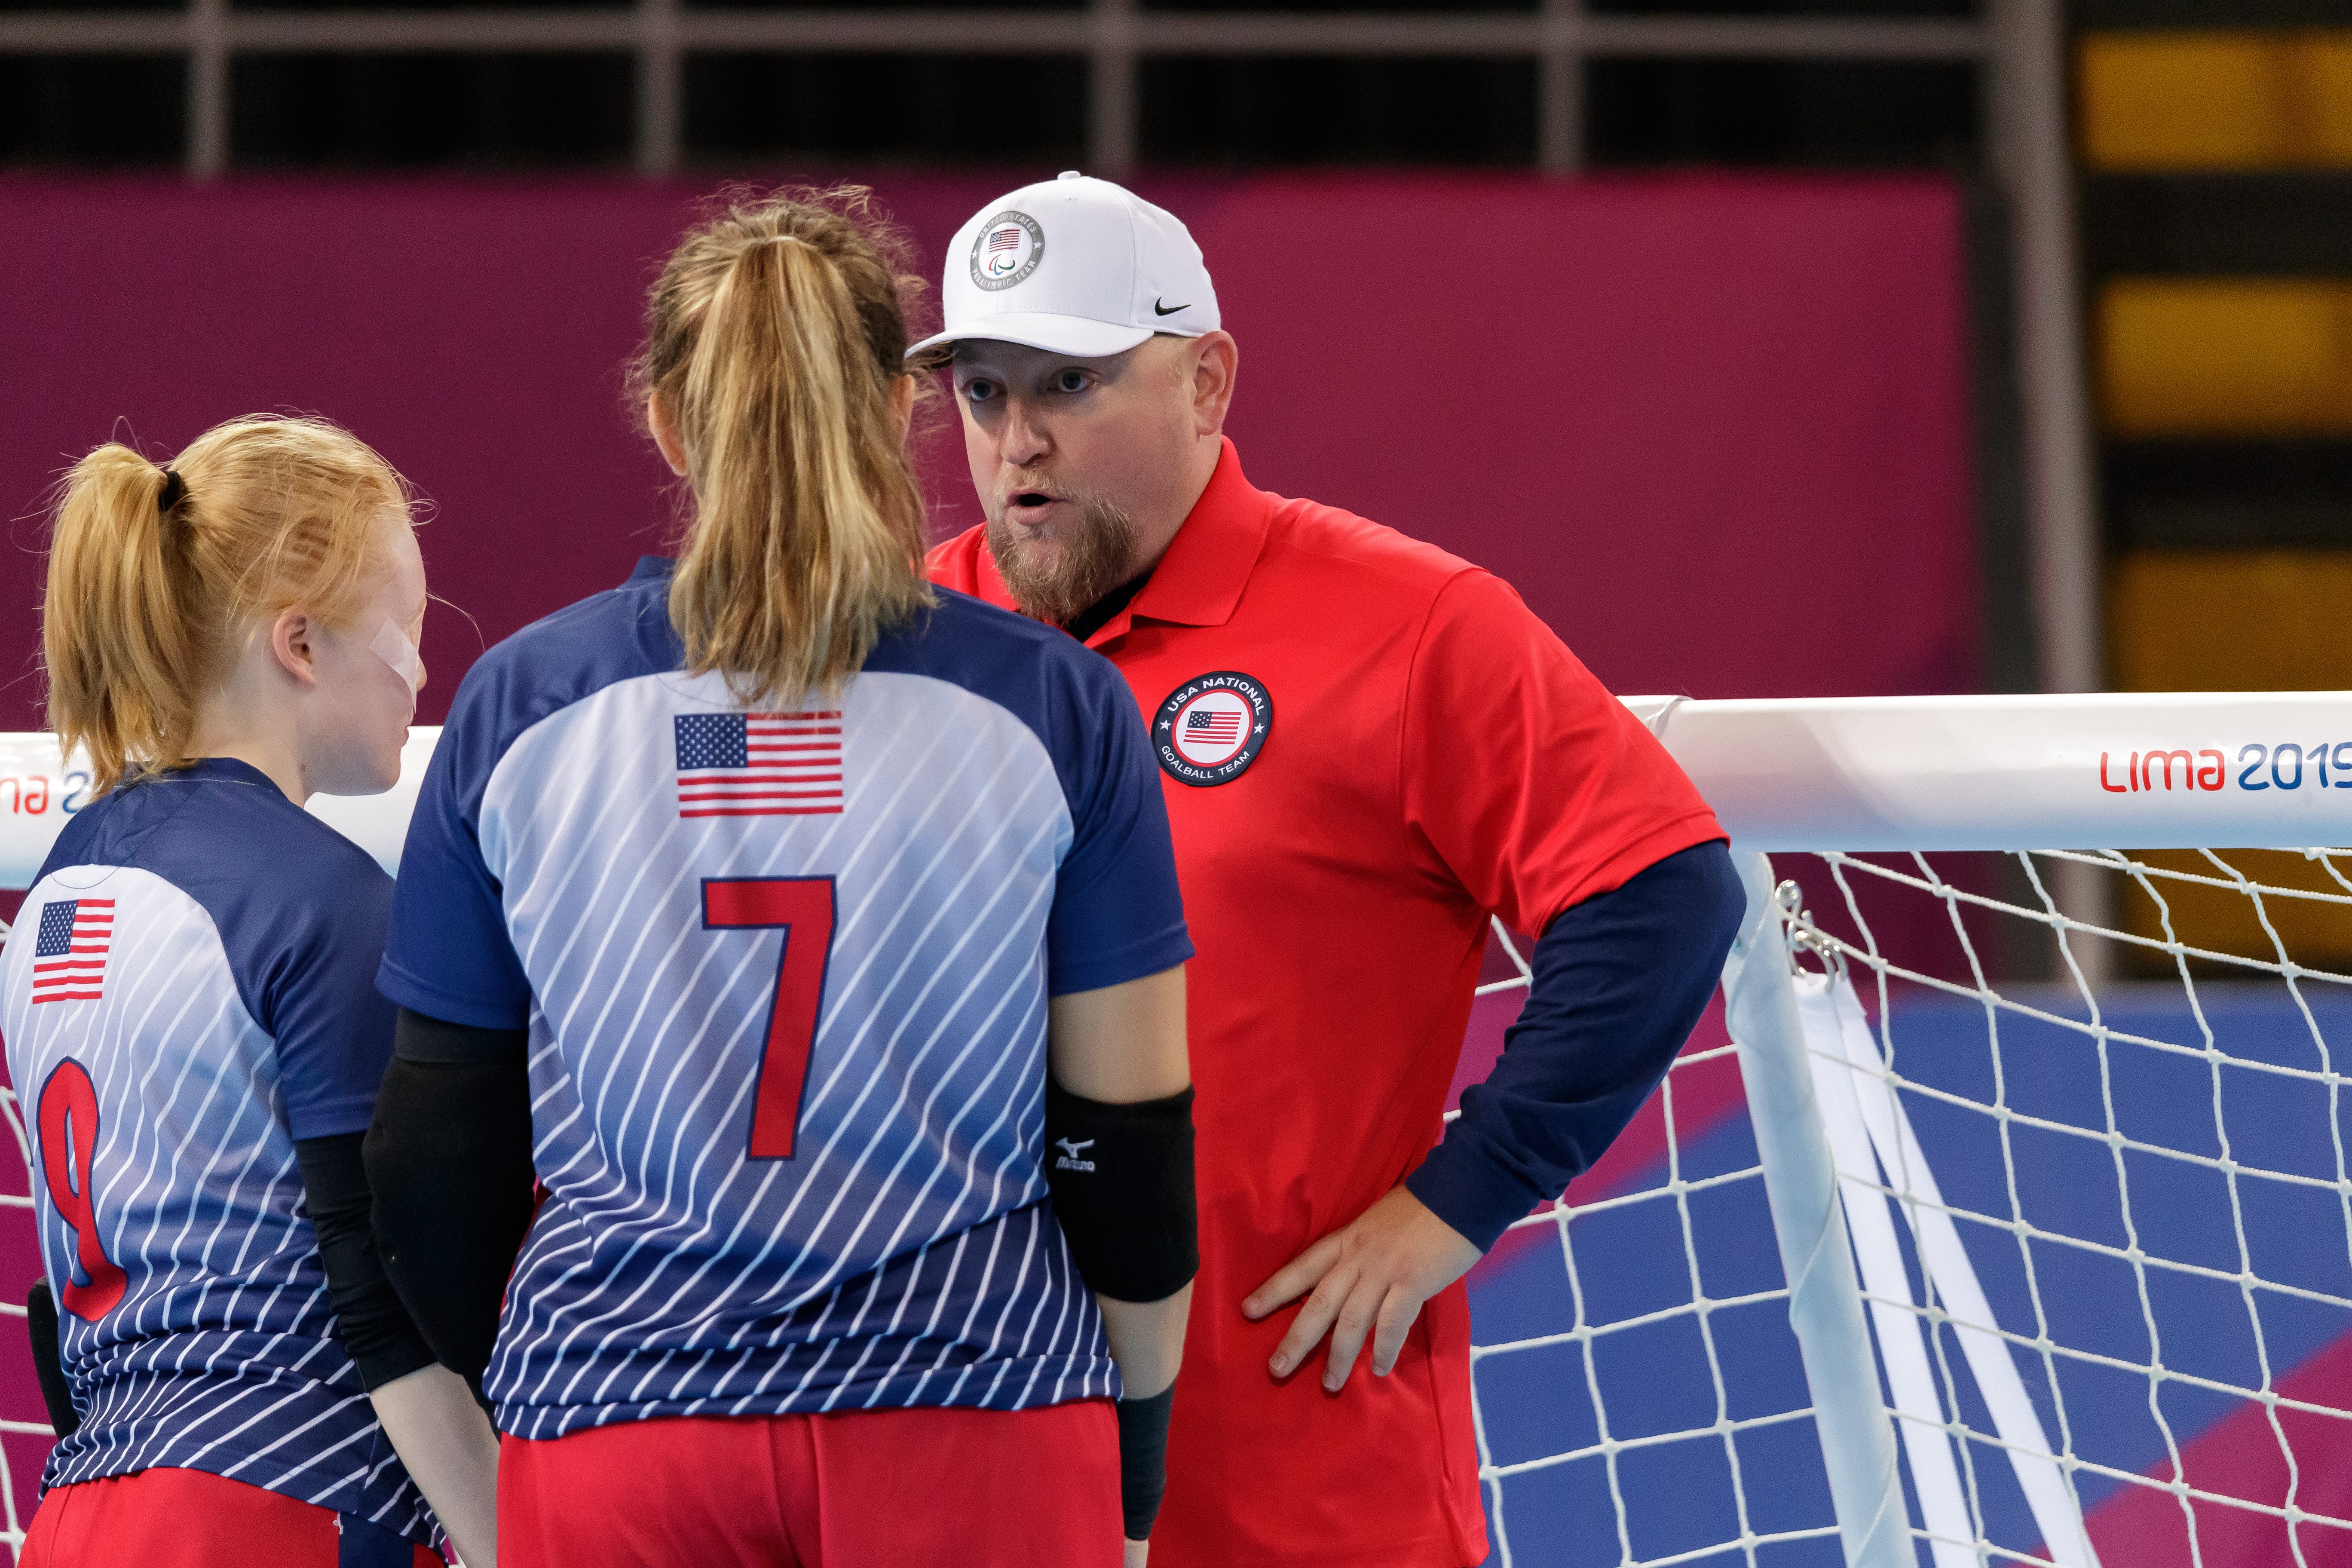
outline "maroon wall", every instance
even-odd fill
[[[1257,484],[1349,506],[1500,571],[1616,689],[1753,696],[1968,690],[1979,668],[1956,192],[1938,180],[1657,178],[1558,183],[1515,177],[1267,176],[1144,182],[1201,239],[1244,358],[1233,432]],[[427,622],[424,721],[436,722],[481,642],[618,579],[667,533],[666,475],[624,418],[617,390],[650,271],[688,216],[689,190],[615,180],[520,183],[54,182],[0,178],[0,731],[37,724],[37,626],[46,489],[70,458],[115,433],[163,456],[218,419],[261,409],[320,411],[373,441],[436,503],[423,541],[439,605]],[[992,176],[883,176],[877,183],[937,266],[947,237],[977,205],[1042,170]],[[21,1337],[0,1324],[0,1417],[37,1412]],[[929,465],[942,529],[977,520],[953,449]],[[19,1302],[37,1266],[16,1222],[0,1226],[0,1298]],[[43,1443],[7,1437],[21,1507]]]
[[[1145,183],[1202,240],[1244,357],[1234,432],[1256,483],[1349,506],[1501,571],[1617,689],[1759,696],[1968,689],[1978,665],[1955,193],[1936,180],[1266,177]],[[441,607],[427,625],[425,719],[436,720],[478,644],[615,579],[667,531],[661,472],[622,415],[617,390],[650,269],[687,217],[688,191],[634,183],[56,183],[0,179],[0,496],[12,548],[0,552],[0,730],[37,723],[36,631],[44,489],[71,456],[118,432],[163,455],[216,420],[257,409],[307,409],[341,419],[380,447],[437,504],[424,543]],[[892,176],[878,183],[935,266],[954,226],[1017,176]],[[942,527],[967,525],[977,513],[951,453],[933,489]]]

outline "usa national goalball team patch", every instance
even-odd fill
[[[1249,674],[1218,670],[1185,681],[1160,704],[1153,721],[1151,741],[1164,773],[1189,785],[1206,787],[1227,784],[1248,769],[1261,750],[1270,731],[1273,711],[1266,687]]]

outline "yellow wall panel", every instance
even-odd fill
[[[2110,570],[2108,605],[2111,671],[2117,689],[2135,690],[2352,689],[2352,552],[2280,551],[2273,552],[2145,552],[2125,556]],[[2151,885],[2169,905],[2173,933],[2190,947],[2272,960],[2274,949],[2249,899],[2238,892],[2154,879]],[[2342,905],[2281,898],[2264,905],[2288,952],[2305,964],[2352,973],[2352,910]],[[2294,851],[2221,851],[2224,859],[2254,880],[2275,886],[2343,892],[2320,866]],[[2146,890],[2134,887],[2122,895],[2123,928],[2155,941],[2165,937],[2158,905]],[[2225,875],[2195,851],[2158,851],[2137,857],[2151,863],[2213,878]],[[2126,968],[2144,976],[2175,973],[2169,956],[2134,949]],[[2305,745],[2347,739],[2347,733],[2254,737]],[[2210,973],[2227,973],[2223,966],[2191,965]]]
[[[2088,34],[2080,44],[2078,79],[2085,159],[2095,166],[2113,168],[2256,166],[2279,161],[2284,139],[2276,54],[2261,34]]]
[[[2107,611],[2112,681],[2123,690],[2352,690],[2352,551],[2147,551],[2125,555],[2109,571]]]
[[[2256,168],[2352,164],[2352,32],[2315,31],[2086,34],[2079,46],[2077,80],[2084,157],[2094,167],[2112,169]]]
[[[2352,286],[2294,280],[2176,280],[2119,279],[2103,289],[2097,309],[2098,367],[2102,415],[2106,428],[2118,435],[2290,434],[2352,430]]]
[[[2352,34],[2333,33],[2304,35],[2293,47],[2298,89],[2291,102],[2290,147],[2300,149],[2300,155],[2291,161],[2317,165],[2352,165]]]
[[[2217,888],[2151,875],[2146,888],[2131,883],[2120,896],[2123,929],[2155,942],[2165,941],[2168,914],[2171,939],[2196,949],[2276,963],[2280,946],[2297,963],[2337,973],[2352,972],[2352,910],[2342,904],[2276,895],[2265,896],[2259,914],[2253,900],[2233,887]],[[2217,849],[2223,865],[2266,887],[2344,895],[2346,889],[2328,875],[2326,867],[2297,851]],[[2133,858],[2153,866],[2229,882],[2229,872],[2198,851],[2140,851]],[[2174,957],[2159,951],[2126,949],[2126,972],[2144,977],[2168,977],[2179,973]],[[2246,970],[2191,958],[2189,967],[2199,976],[2252,978]],[[2265,913],[2277,934],[2276,942],[2262,924]],[[2338,871],[2352,871],[2340,858]]]

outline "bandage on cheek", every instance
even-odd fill
[[[369,646],[387,665],[407,683],[413,693],[420,689],[424,679],[424,668],[417,647],[396,623],[386,617]]]

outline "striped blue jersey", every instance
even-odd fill
[[[513,1275],[486,1386],[506,1432],[540,1439],[615,1420],[938,1405],[1015,1409],[1117,1392],[1101,1325],[1048,1206],[1042,1150],[1046,998],[1158,973],[1189,958],[1159,777],[1134,702],[1112,666],[1061,634],[954,594],[880,644],[836,702],[745,710],[717,675],[688,677],[667,609],[668,563],[647,561],[623,588],[585,600],[491,649],[463,682],[411,822],[380,984],[415,1012],[481,1028],[529,1028],[535,1167],[547,1192]]]
[[[429,1540],[433,1522],[374,1418],[356,1369],[341,1349],[297,1163],[295,1140],[363,1131],[391,1047],[393,1009],[372,985],[392,898],[391,881],[366,854],[291,802],[249,764],[214,758],[105,796],[71,819],[26,899],[0,972],[0,1028],[32,1140],[35,1204],[44,1265],[59,1301],[63,1362],[83,1424],[53,1449],[43,1479],[51,1487],[164,1466],[205,1470]]]

